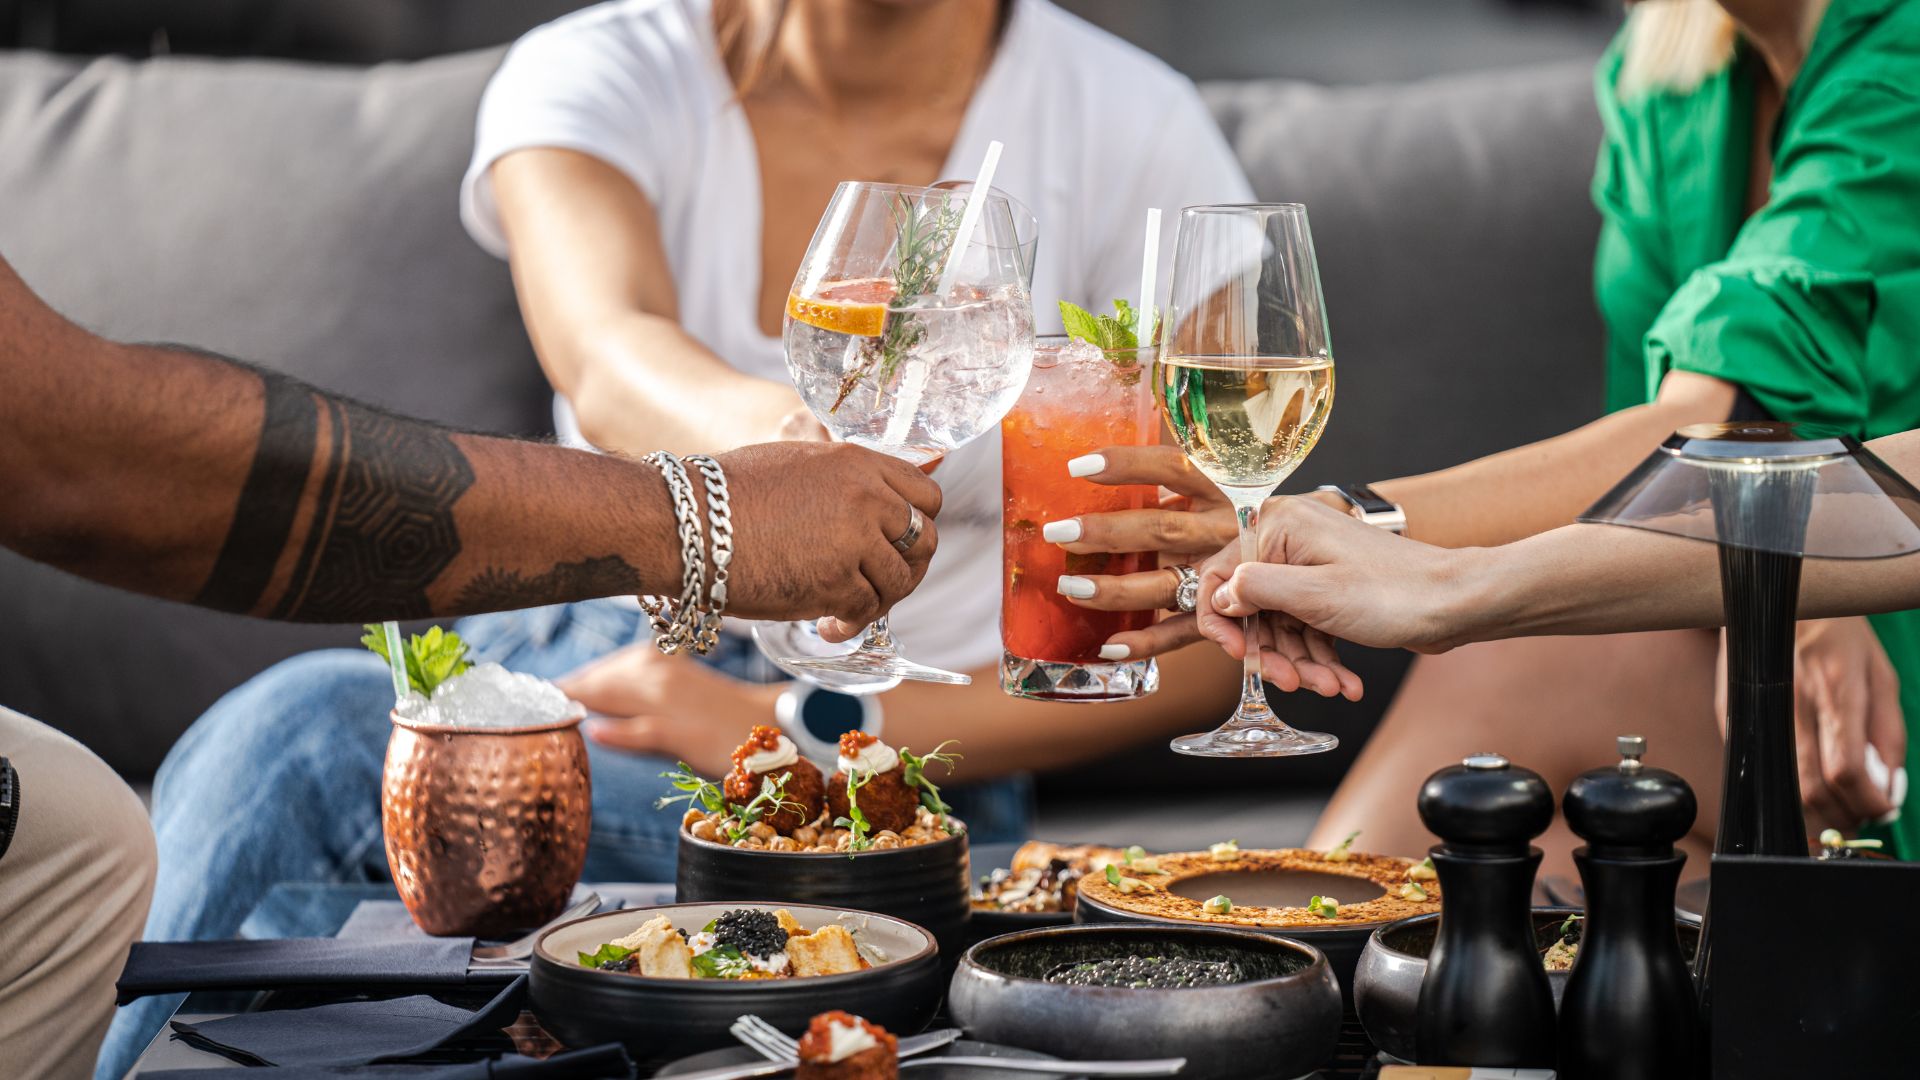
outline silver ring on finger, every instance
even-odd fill
[[[918,509],[910,504],[909,509],[910,515],[909,522],[904,532],[899,537],[892,540],[891,544],[902,554],[906,554],[913,546],[922,534],[926,520]]]
[[[1195,568],[1188,564],[1179,564],[1167,568],[1175,573],[1177,577],[1173,607],[1180,612],[1190,614],[1196,612],[1200,585],[1200,576]]]

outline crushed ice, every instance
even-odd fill
[[[430,700],[414,690],[398,708],[400,715],[415,724],[466,728],[496,728],[549,724],[582,715],[585,711],[549,681],[528,674],[511,672],[495,662],[477,664],[465,672],[438,685]]]

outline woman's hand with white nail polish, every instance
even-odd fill
[[[1073,600],[1084,600],[1093,598],[1097,592],[1095,583],[1087,577],[1071,575],[1061,575],[1057,580],[1056,589],[1059,594]]]
[[[1070,543],[1078,540],[1082,532],[1082,525],[1077,517],[1044,523],[1042,530],[1042,537],[1046,542],[1061,544]]]

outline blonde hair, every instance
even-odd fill
[[[1735,24],[1715,0],[1642,0],[1631,7],[1627,18],[1625,52],[1616,90],[1622,99],[1650,92],[1689,93],[1726,66],[1733,57],[1736,34]]]

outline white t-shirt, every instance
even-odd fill
[[[480,102],[475,153],[461,192],[462,220],[478,244],[504,258],[507,249],[489,177],[491,163],[517,148],[556,147],[592,154],[624,173],[648,196],[658,216],[686,330],[742,373],[787,381],[781,340],[758,329],[762,205],[755,142],[715,45],[710,0],[614,0],[561,18],[529,33],[511,48]],[[1059,333],[1058,299],[1106,311],[1113,298],[1136,299],[1145,209],[1164,208],[1159,301],[1164,304],[1180,206],[1251,200],[1249,184],[1190,81],[1157,59],[1043,0],[1016,0],[994,58],[970,102],[941,176],[970,179],[992,139],[1006,144],[994,184],[1025,203],[1040,222],[1033,299],[1038,331]],[[896,607],[891,624],[910,655],[926,663],[965,671],[993,665],[999,657],[1001,451],[994,431],[947,457],[935,475],[944,490],[939,552],[921,589]],[[578,438],[569,407],[555,400],[560,434]]]

